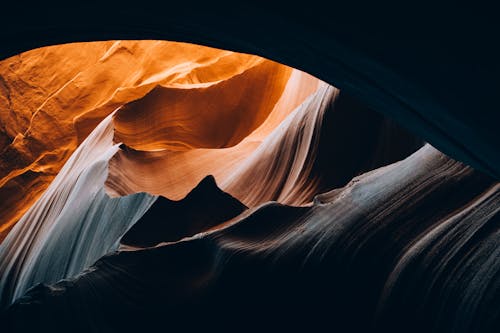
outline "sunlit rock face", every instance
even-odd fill
[[[240,325],[256,330],[267,324],[269,329],[407,332],[496,332],[500,319],[500,254],[500,186],[498,182],[445,155],[346,93],[301,71],[255,56],[188,44],[163,41],[110,41],[53,46],[34,50],[0,61],[0,318],[6,331],[102,332],[151,331],[161,328],[192,330],[232,330]]]
[[[127,107],[117,116],[116,133],[119,140],[135,148],[154,149],[165,147],[223,147],[233,145],[240,141],[261,123],[272,110],[292,73],[292,69],[258,57],[188,44],[156,41],[112,41],[106,42],[71,44],[33,50],[0,62],[0,152],[0,226],[1,238],[44,191],[70,155],[99,122],[116,109],[132,101],[141,100]],[[167,114],[154,104],[166,101],[172,106]],[[143,117],[138,109],[147,110],[147,116]],[[140,130],[147,135],[134,137]],[[222,91],[233,91],[229,95]]]

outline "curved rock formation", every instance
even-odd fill
[[[154,41],[113,41],[59,46],[36,50],[0,62],[0,238],[7,235],[0,245],[0,321],[7,332],[41,331],[66,332],[129,332],[161,330],[291,330],[318,331],[326,329],[360,332],[496,332],[500,326],[500,237],[500,186],[498,181],[448,157],[376,111],[353,96],[303,72],[260,57],[181,43]],[[53,70],[74,57],[59,76]]]
[[[121,1],[109,0],[105,2],[84,2],[69,6],[43,2],[26,5],[22,2],[10,2],[8,13],[0,23],[0,60],[37,47],[82,41],[125,39],[183,41],[262,56],[307,72],[338,88],[401,124],[446,154],[500,180],[500,155],[498,151],[500,114],[497,110],[500,85],[499,49],[496,42],[500,24],[494,4],[470,5],[465,3],[452,6],[446,3],[418,4],[409,6],[393,2],[385,3],[361,3],[357,1],[337,1],[331,6],[325,6],[324,1],[309,1],[300,6],[292,6],[286,1],[265,2],[250,0],[240,0],[238,6],[225,1],[216,3],[203,0],[181,1],[160,4],[153,0],[125,3]]]
[[[55,282],[61,279],[78,274],[97,260],[101,256],[118,247],[118,239],[126,232],[128,228],[142,216],[155,201],[156,197],[145,193],[140,193],[118,198],[110,198],[105,192],[103,187],[107,174],[107,162],[118,149],[118,145],[112,143],[113,133],[111,114],[101,123],[73,154],[42,196],[28,210],[0,245],[0,306],[4,307],[34,285],[41,282]]]
[[[145,152],[125,149],[119,152],[111,162],[107,188],[109,192],[115,195],[124,195],[141,191],[160,195],[177,200],[187,195],[190,190],[208,174],[213,175],[223,190],[229,193],[247,205],[254,205],[270,200],[278,200],[280,196],[290,195],[293,188],[300,191],[300,195],[288,201],[299,204],[310,200],[314,188],[314,179],[309,179],[311,166],[314,161],[314,152],[319,142],[312,140],[319,135],[323,115],[336,93],[336,88],[326,86],[308,99],[283,121],[278,117],[270,117],[262,125],[263,130],[258,129],[249,135],[238,145],[223,149],[193,149],[181,151],[167,149],[160,151]],[[259,182],[260,186],[252,187],[244,181]],[[254,170],[254,175],[246,174],[249,170]],[[294,174],[288,171],[294,168]]]
[[[216,77],[216,82],[196,82],[204,78],[201,73],[191,73],[196,77],[183,84],[170,84],[156,87],[144,97],[121,108],[115,117],[115,132],[116,140],[138,150],[155,150],[167,148],[171,150],[187,150],[195,148],[222,148],[234,146],[246,137],[267,118],[282,94],[291,72],[290,68],[260,58],[257,64],[226,80]],[[223,66],[216,62],[213,67]]]
[[[272,203],[253,209],[222,228],[179,241],[144,250],[116,253],[99,260],[92,268],[76,278],[49,286],[39,285],[17,301],[7,312],[8,327],[17,331],[39,328],[54,331],[74,330],[83,332],[100,328],[111,332],[145,330],[166,326],[172,329],[214,329],[227,331],[244,322],[246,328],[321,329],[335,323],[335,328],[352,331],[419,332],[423,331],[494,332],[497,328],[500,289],[495,281],[500,268],[498,257],[500,193],[498,183],[443,155],[428,145],[405,160],[359,176],[343,188],[319,195],[309,207],[293,207]],[[26,323],[25,316],[38,319]],[[434,204],[445,199],[447,204]]]
[[[222,189],[250,207],[272,200],[293,205],[300,205],[311,201],[313,196],[320,190],[325,190],[335,186],[342,186],[357,174],[401,159],[420,147],[422,142],[386,119],[341,93],[335,88],[322,83],[315,93],[316,84],[309,76],[299,72],[295,72],[276,107],[262,125],[235,146],[222,149],[206,149],[139,151],[127,148],[119,151],[110,161],[110,172],[106,184],[108,193],[117,196],[143,191],[176,200],[183,198],[204,177],[209,174],[213,175]],[[307,91],[315,92],[291,113],[289,109],[302,99],[296,97],[285,103],[293,93],[301,91],[303,97]],[[352,130],[345,125],[354,123],[360,119],[364,120],[358,126],[361,133]],[[139,130],[135,135],[139,137],[146,135]],[[257,182],[260,186],[252,186]]]
[[[227,119],[226,137],[219,138],[219,144],[230,143],[233,136],[236,141],[260,122],[273,107],[280,95],[292,70],[288,67],[258,57],[189,44],[161,41],[112,41],[55,46],[32,50],[0,62],[0,212],[0,240],[44,191],[76,148],[101,121],[118,107],[146,96],[143,103],[149,103],[156,92],[174,91],[177,98],[178,113],[183,111],[193,102],[188,94],[200,95],[198,102],[212,107],[223,106],[229,111],[239,109],[247,118],[240,122],[241,129],[231,132],[236,121]],[[221,88],[241,91],[239,97],[222,101]],[[249,105],[242,96],[244,92],[254,104],[252,112],[243,108]],[[138,117],[129,120],[135,127],[143,118]],[[126,122],[118,122],[119,128],[126,132]],[[212,122],[216,120],[220,112],[213,112]]]

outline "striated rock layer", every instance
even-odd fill
[[[129,106],[117,115],[117,136],[131,147],[168,147],[192,145],[219,147],[234,145],[260,124],[271,111],[280,96],[292,72],[292,68],[258,57],[189,44],[161,41],[110,41],[104,42],[67,44],[28,51],[0,62],[0,213],[0,240],[44,191],[74,150],[101,121],[118,107],[144,97],[143,101]],[[140,146],[130,133],[130,127],[157,134],[149,136],[149,142],[142,136]],[[162,109],[151,108],[159,100],[168,99],[170,107],[167,118],[161,118]],[[149,106],[146,118],[136,115],[145,106]],[[169,131],[154,131],[155,126],[167,126]],[[221,124],[216,131],[211,125]],[[232,94],[222,93],[230,89]]]
[[[93,263],[104,254],[117,248],[119,239],[148,209],[157,198],[143,192],[124,197],[110,198],[105,192],[103,187],[107,174],[108,161],[118,149],[118,145],[112,143],[113,135],[112,119],[111,114],[101,123],[73,154],[42,196],[28,210],[0,245],[0,306],[3,307],[24,293],[27,289],[40,282],[55,282],[63,278],[76,275]]]
[[[195,148],[181,151],[168,149],[152,151],[139,151],[125,147],[111,159],[109,175],[106,184],[108,194],[118,196],[143,191],[177,200],[182,198],[208,174],[213,175],[221,188],[248,206],[252,207],[271,200],[293,205],[307,204],[318,191],[343,185],[359,173],[402,159],[422,145],[421,141],[365,106],[361,105],[335,88],[322,83],[318,89],[291,112],[286,111],[302,99],[289,99],[290,94],[300,88],[302,93],[311,91],[310,77],[295,70],[277,106],[263,124],[234,147],[219,149]],[[354,131],[345,124],[355,123],[360,118],[365,122],[357,127],[361,132]],[[148,135],[137,131],[136,137]]]
[[[247,135],[242,141],[231,147],[220,147],[216,145],[211,148],[191,146],[182,148],[170,147],[164,149],[138,150],[126,148],[122,150],[111,160],[109,176],[106,183],[108,194],[118,196],[143,191],[164,196],[177,201],[182,198],[207,175],[212,174],[223,189],[247,205],[252,205],[256,199],[252,188],[245,186],[238,190],[231,188],[232,184],[241,182],[245,179],[239,175],[246,166],[255,166],[257,162],[266,169],[255,173],[263,178],[265,174],[272,175],[271,163],[278,164],[288,169],[295,160],[298,164],[295,168],[297,173],[301,173],[303,183],[310,176],[305,164],[314,161],[313,155],[306,162],[307,151],[317,146],[317,142],[312,141],[321,129],[323,115],[338,90],[323,83],[321,89],[317,91],[319,82],[308,75],[294,70],[285,90],[270,114],[257,129]],[[285,172],[274,172],[277,178],[273,180],[263,180],[260,188],[273,195],[289,175]],[[136,139],[147,141],[150,134],[139,126],[130,126]],[[221,125],[212,127],[221,132],[233,133],[238,127]],[[151,109],[143,108],[143,114],[135,114],[136,119],[146,119],[145,114],[156,113],[156,108]],[[119,116],[123,110],[128,113],[128,105],[119,110],[115,119],[116,126],[120,126],[124,119]],[[310,190],[294,201],[299,203],[311,198]],[[169,133],[170,126],[167,122],[162,125],[155,125],[165,133]],[[188,144],[189,140],[183,140],[182,135],[177,137],[179,145]],[[169,101],[164,99],[165,108],[168,109]],[[264,201],[269,199],[258,195],[259,200]],[[162,112],[163,117],[168,118],[168,112]],[[274,155],[281,156],[280,158],[270,158]],[[290,185],[296,183],[294,178]]]
[[[103,332],[170,330],[290,330],[319,331],[327,327],[341,331],[420,332],[497,332],[500,325],[500,249],[500,186],[498,182],[445,155],[349,95],[305,73],[259,57],[181,43],[153,41],[114,41],[65,45],[31,51],[0,62],[0,241],[0,304],[0,322],[6,331]]]
[[[167,241],[174,241],[214,227],[241,213],[247,204],[253,207],[271,200],[298,205],[306,205],[321,188],[341,184],[367,168],[400,159],[421,144],[410,135],[395,132],[399,141],[395,145],[392,140],[376,146],[388,149],[391,154],[383,154],[372,145],[335,155],[336,148],[347,143],[356,148],[356,142],[348,142],[350,130],[342,134],[346,115],[362,116],[375,121],[371,124],[375,129],[359,142],[374,141],[381,137],[394,135],[394,126],[376,126],[384,119],[375,117],[370,109],[354,104],[332,87],[322,84],[321,88],[287,116],[272,114],[268,119],[283,119],[274,129],[267,121],[235,147],[220,149],[194,149],[183,151],[166,149],[158,151],[137,151],[114,142],[116,116],[120,110],[104,119],[72,155],[49,188],[21,219],[0,246],[0,305],[5,307],[31,287],[41,282],[47,283],[74,276],[87,268],[102,255],[117,248],[119,239],[146,211],[157,198],[153,195],[138,192],[161,194],[169,199],[162,198],[123,239],[123,244],[135,246],[150,246]],[[130,192],[111,197],[105,192],[104,183],[108,176],[107,182],[119,188],[135,186]],[[162,227],[143,221],[150,215],[156,216],[157,206],[162,207],[166,225]],[[201,180],[213,172],[215,180],[227,194],[212,190],[203,190],[206,182]],[[324,137],[328,132],[342,135],[333,146]],[[336,117],[341,121],[322,126],[328,114]],[[174,194],[189,187],[192,183],[192,188],[178,198]],[[209,201],[201,202],[199,191],[209,193],[203,197]],[[200,190],[190,191],[201,181]],[[177,206],[170,199],[183,200]],[[252,142],[251,150],[244,148],[248,142]],[[349,167],[335,168],[347,162]],[[266,136],[262,128],[272,132]],[[157,187],[165,189],[158,193]],[[234,155],[239,157],[235,164]]]
[[[335,329],[354,331],[415,332],[495,332],[498,327],[500,290],[497,282],[500,266],[498,242],[500,235],[500,184],[445,156],[427,145],[403,161],[360,175],[343,188],[318,195],[310,206],[294,207],[271,202],[252,209],[222,227],[179,241],[141,250],[114,253],[103,258],[78,277],[52,285],[38,285],[10,307],[5,318],[8,329],[18,332],[35,328],[53,331],[126,331],[149,330],[158,327],[188,330],[201,329],[230,331],[243,323],[246,329],[320,329],[334,324]]]

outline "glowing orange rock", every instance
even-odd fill
[[[198,126],[202,127],[206,122],[200,122],[189,109],[184,112],[191,115],[182,132],[169,132],[168,119],[149,126],[141,125],[140,121],[147,121],[141,113],[156,114],[154,105],[143,104],[141,112],[131,113],[126,107],[127,117],[120,116],[122,110],[118,110],[115,120],[115,126],[120,126],[120,122],[127,121],[138,126],[129,126],[128,134],[122,141],[128,145],[129,139],[133,143],[148,142],[150,132],[143,129],[156,126],[158,133],[170,134],[173,141],[178,142],[178,146],[170,145],[156,146],[164,149],[147,151],[126,148],[118,152],[110,161],[109,174],[106,184],[108,193],[114,196],[121,196],[138,192],[145,192],[162,195],[173,200],[181,200],[207,175],[213,175],[221,188],[248,206],[254,206],[266,201],[284,199],[286,204],[302,204],[311,199],[315,189],[314,180],[308,179],[309,187],[306,191],[301,185],[296,188],[301,194],[286,197],[285,192],[291,194],[294,185],[308,177],[308,171],[302,172],[306,164],[314,162],[314,158],[307,159],[305,154],[314,144],[309,142],[319,129],[314,120],[324,109],[319,106],[322,96],[318,96],[313,103],[305,103],[305,99],[317,91],[321,81],[305,73],[294,70],[278,102],[274,104],[261,106],[273,109],[260,126],[235,145],[227,145],[219,149],[218,142],[209,140],[185,143],[193,139],[185,135],[192,131],[194,137],[198,135]],[[230,136],[239,130],[237,124],[221,121],[220,127],[216,123],[208,130],[218,130]],[[286,181],[295,164],[296,174],[289,176],[297,178],[291,184]],[[242,108],[247,108],[247,112],[252,113],[252,104],[242,103]],[[162,115],[169,115],[167,98],[163,103],[165,110]],[[336,89],[331,87],[328,94],[335,93]],[[216,104],[218,99],[212,98],[210,102]],[[157,148],[143,145],[139,148]],[[232,90],[228,88],[226,94],[231,94]],[[322,83],[324,91],[328,86]],[[183,105],[192,105],[189,101]],[[302,109],[296,110],[302,104]],[[228,117],[222,119],[227,121]]]
[[[190,116],[203,118],[196,130],[203,135],[187,136],[186,143],[195,145],[222,146],[235,144],[263,122],[280,96],[291,72],[291,68],[254,56],[189,44],[161,41],[107,41],[103,42],[67,44],[32,50],[0,62],[0,240],[4,238],[10,228],[47,187],[78,144],[88,135],[103,118],[119,107],[148,95],[142,103],[149,103],[156,92],[183,92],[176,99],[178,115],[190,108]],[[135,126],[145,119],[155,122],[163,117],[159,108],[156,114],[150,109],[151,117],[129,117],[125,109],[116,119],[117,136],[133,146],[151,148],[164,145],[175,146],[168,134],[155,132],[154,127],[141,127],[154,135],[142,145],[127,134],[131,126]],[[220,135],[215,131],[203,131],[210,125],[222,120],[228,128],[238,123],[238,128],[230,134],[226,131]],[[182,99],[197,96],[213,114],[201,117],[201,110],[191,110],[192,101]],[[221,87],[234,88],[235,95],[229,96]],[[249,112],[247,103],[261,103]],[[216,104],[219,99],[223,103],[219,109]]]

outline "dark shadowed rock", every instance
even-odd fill
[[[224,192],[218,188],[213,176],[206,176],[183,200],[177,201],[173,201],[161,196],[158,199],[139,221],[125,234],[121,240],[122,244],[141,247],[147,247],[156,245],[162,242],[172,242],[195,234],[206,230],[230,219],[238,215],[246,209],[246,206],[230,195]]]
[[[496,282],[500,267],[499,243],[500,239],[500,188],[498,183],[470,168],[443,155],[427,145],[406,160],[360,175],[343,188],[318,196],[310,207],[293,207],[272,203],[247,211],[232,222],[216,230],[193,237],[151,248],[115,253],[102,258],[90,269],[74,279],[62,281],[53,285],[40,285],[15,302],[4,314],[2,325],[9,332],[26,332],[34,330],[57,332],[113,332],[194,331],[298,331],[318,331],[329,329],[347,332],[498,332],[500,289]]]

